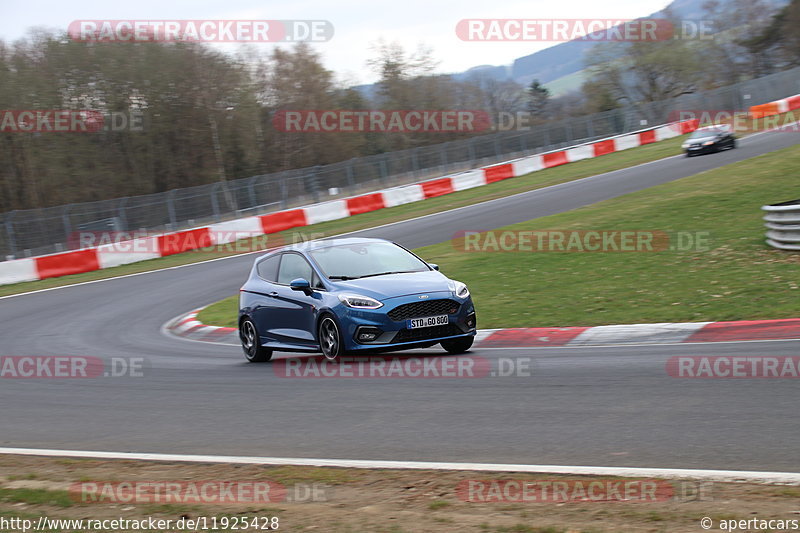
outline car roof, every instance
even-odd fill
[[[272,250],[256,259],[256,261],[279,252],[294,251],[304,253],[312,250],[334,246],[338,246],[358,244],[377,243],[389,243],[392,242],[384,239],[374,238],[351,237],[347,238],[337,238],[333,238],[316,240],[303,242],[284,246],[280,248]]]

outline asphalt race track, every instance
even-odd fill
[[[476,349],[470,355],[491,359],[532,357],[533,376],[468,379],[289,379],[276,376],[272,364],[247,365],[239,347],[192,342],[162,334],[161,325],[179,314],[236,293],[254,257],[249,255],[60,289],[0,299],[0,356],[70,355],[144,358],[149,366],[144,377],[93,379],[0,379],[0,446],[141,452],[331,458],[798,471],[796,452],[800,429],[796,414],[797,380],[686,380],[667,376],[665,362],[674,355],[798,355],[800,341],[577,348]],[[688,159],[680,156],[457,210],[357,233],[391,239],[411,248],[448,240],[460,230],[485,230],[576,208],[796,144],[800,137],[795,133],[766,133],[744,139],[737,150]],[[421,356],[435,356],[444,352],[434,349],[416,352]]]

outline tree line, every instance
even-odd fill
[[[128,120],[128,124],[91,133],[0,132],[0,212],[153,193],[284,170],[328,164],[353,158],[461,139],[487,132],[402,132],[310,133],[277,131],[271,120],[283,109],[411,110],[477,109],[496,117],[499,112],[526,112],[540,122],[607,110],[632,103],[649,102],[725,85],[800,64],[800,38],[797,34],[800,0],[773,14],[757,0],[732,0],[723,7],[711,0],[705,10],[720,26],[724,38],[707,41],[678,41],[602,44],[593,48],[586,58],[587,78],[580,90],[555,98],[538,80],[525,87],[513,81],[476,75],[464,78],[441,74],[432,52],[423,47],[410,51],[395,43],[375,42],[369,66],[380,78],[371,91],[363,91],[338,79],[310,46],[300,43],[291,48],[276,48],[268,53],[245,47],[231,55],[194,43],[94,43],[73,41],[63,34],[34,30],[16,43],[0,42],[0,110],[49,109],[96,110]]]

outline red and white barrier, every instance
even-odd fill
[[[27,259],[0,262],[0,285],[69,275],[122,265],[235,242],[240,239],[278,232],[432,198],[493,183],[544,169],[611,153],[678,136],[682,130],[691,131],[697,126],[688,123],[673,124],[602,140],[561,150],[528,156],[507,162],[410,185],[392,188],[346,199],[336,200],[280,212],[223,222],[204,227],[79,250]],[[800,98],[793,97],[799,107]],[[790,98],[785,105],[791,107]]]
[[[792,111],[796,109],[800,109],[800,94],[775,101],[749,107],[750,118],[758,119]]]

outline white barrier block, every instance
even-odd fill
[[[10,284],[31,281],[35,281],[39,279],[34,258],[26,258],[0,262],[0,285]]]
[[[619,151],[640,146],[640,138],[638,133],[634,134],[614,138],[616,151]]]
[[[592,145],[582,145],[573,148],[567,149],[566,152],[567,158],[569,162],[573,162],[594,157],[594,149]]]
[[[102,269],[148,260],[161,257],[157,237],[149,237],[111,243],[97,247],[98,266]]]
[[[789,111],[788,97],[784,99],[779,100],[775,103],[777,103],[779,113],[784,113]]]
[[[238,219],[210,225],[209,230],[211,239],[211,243],[215,245],[226,244],[247,238],[263,235],[263,228],[259,217],[246,217],[248,218]]]
[[[423,190],[420,185],[412,185],[393,188],[382,191],[384,204],[387,208],[405,204],[424,200],[425,198]]]
[[[514,177],[518,177],[528,173],[541,170],[544,168],[541,156],[539,155],[532,155],[534,156],[529,156],[512,161],[513,171]]]
[[[451,182],[455,191],[459,191],[481,186],[486,185],[486,181],[484,171],[483,169],[475,169],[477,170],[468,171],[457,175],[451,176]]]
[[[656,141],[659,141],[680,136],[679,126],[676,122],[676,124],[666,126],[662,126],[655,129],[655,133]]]
[[[310,206],[304,208],[306,218],[308,225],[350,217],[350,215],[345,199],[332,201]]]

